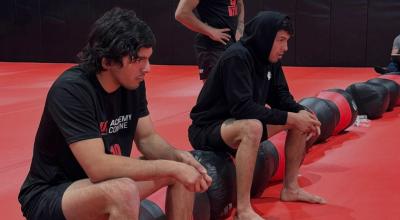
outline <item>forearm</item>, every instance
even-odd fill
[[[189,29],[195,32],[197,32],[207,36],[209,36],[211,27],[206,24],[196,17],[192,11],[179,10],[179,6],[175,14],[175,19]]]
[[[289,95],[281,97],[281,101],[278,106],[275,107],[278,108],[282,110],[290,112],[294,112],[296,113],[300,111],[305,109],[305,108],[294,100],[293,96]]]
[[[237,31],[242,35],[243,35],[244,27],[244,16],[245,18],[244,13],[245,13],[244,8],[244,0],[239,0],[237,1],[238,7],[238,20]]]
[[[237,119],[256,119],[260,120],[263,124],[280,125],[284,125],[286,123],[287,119],[287,112],[279,109],[271,109],[254,102],[252,100],[248,100],[248,101],[241,103],[239,102],[234,105],[231,105],[231,110],[230,112],[233,117]]]
[[[169,160],[159,160],[155,161],[151,160],[144,160],[134,159],[129,157],[107,154],[104,151],[104,144],[102,138],[94,138],[80,141],[70,144],[70,149],[86,174],[92,182],[97,182],[115,178],[128,177],[137,180],[147,180],[170,176],[176,177],[177,172],[182,168],[181,163]]]
[[[288,112],[288,114],[286,122],[285,126],[286,124],[289,128],[293,128],[297,121],[296,117],[296,113],[290,112]]]
[[[157,159],[172,160],[177,161],[175,148],[173,147],[168,143],[160,136],[156,133],[154,133],[138,141],[137,145],[140,151],[146,159]]]
[[[92,182],[98,182],[106,180],[115,178],[128,177],[134,180],[138,181],[142,181],[161,178],[166,177],[173,177],[179,165],[178,162],[166,160],[143,160],[135,159],[128,157],[104,154],[94,165],[88,166],[88,169],[86,171],[89,178]]]

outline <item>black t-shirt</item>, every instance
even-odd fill
[[[28,174],[21,188],[19,200],[25,213],[28,204],[38,195],[49,187],[67,182],[71,182],[88,177],[71,152],[69,145],[78,141],[95,138],[103,138],[105,153],[126,156],[130,156],[134,136],[136,129],[138,118],[148,115],[146,95],[144,82],[135,90],[128,90],[121,87],[112,93],[107,93],[97,80],[95,73],[89,73],[83,66],[76,66],[67,70],[57,79],[49,90],[40,124],[36,135],[31,166]]]
[[[238,22],[238,17],[239,9],[237,4],[237,0],[201,0],[196,8],[196,9],[201,21],[202,21],[215,28],[228,28],[232,31],[228,32],[231,36],[231,41],[227,43],[229,45],[235,41],[235,35]],[[219,42],[214,41],[207,36],[200,34],[198,34],[195,39],[196,45],[209,48],[210,47],[218,49],[225,48],[225,46]]]

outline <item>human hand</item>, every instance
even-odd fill
[[[243,35],[243,33],[241,31],[237,30],[235,36],[236,41],[239,41],[240,39]]]
[[[312,132],[308,133],[307,138],[306,136],[306,141],[308,141],[312,138],[315,137],[319,137],[320,133],[321,135],[321,130],[319,126],[317,127],[316,128],[317,132],[315,133],[316,132]]]
[[[194,167],[183,163],[179,163],[180,165],[175,170],[175,177],[178,181],[184,185],[186,189],[192,192],[202,192],[206,191],[211,184],[212,181],[210,177],[206,174],[202,174]]]
[[[321,131],[320,126],[315,126],[314,125],[315,129],[313,129],[313,131],[307,134],[306,141],[308,141],[312,138],[317,137],[321,134]],[[319,121],[315,113],[310,110],[302,110],[300,111],[305,111],[309,113],[310,113],[312,118]]]
[[[303,110],[302,110],[297,113],[288,112],[288,122],[290,126],[294,127],[302,132],[307,134],[311,133],[312,134],[317,134],[321,132],[317,130],[320,129],[321,124],[315,115],[307,111]]]
[[[177,160],[177,161],[190,165],[194,167],[202,174],[207,174],[207,170],[196,160],[190,152],[176,149],[175,152],[175,156]]]
[[[180,150],[175,150],[175,154],[177,159],[177,161],[184,163],[193,167],[202,175],[204,180],[207,185],[207,188],[211,185],[212,181],[211,177],[207,174],[207,170],[194,158],[192,154],[186,151]]]
[[[219,29],[211,27],[210,26],[210,31],[208,36],[213,40],[221,43],[225,45],[230,41],[231,37],[227,32],[231,31],[230,30],[229,28],[225,28]]]

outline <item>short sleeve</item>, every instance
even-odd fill
[[[149,115],[149,111],[147,106],[148,104],[146,94],[146,88],[144,80],[143,82],[142,81],[138,88],[138,118],[143,117]]]
[[[47,102],[48,110],[65,139],[68,144],[82,140],[101,137],[98,123],[96,119],[96,112],[95,108],[94,97],[90,95],[88,89],[78,83],[70,85],[56,85],[52,87],[47,98]]]

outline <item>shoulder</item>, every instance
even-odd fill
[[[56,80],[53,85],[54,86],[63,86],[78,83],[86,83],[84,82],[88,81],[88,73],[85,69],[80,66],[74,66],[64,71]]]
[[[248,49],[243,46],[243,45],[239,43],[235,43],[226,49],[226,50],[223,54],[222,59],[226,59],[224,60],[231,59],[237,59],[245,61],[249,61],[253,59],[252,58],[251,54],[248,50]]]
[[[56,96],[62,94],[69,94],[75,96],[79,96],[89,92],[89,91],[93,91],[94,87],[90,79],[90,74],[85,69],[80,66],[73,66],[62,73],[56,80],[51,87],[49,91],[49,96],[55,95]]]

